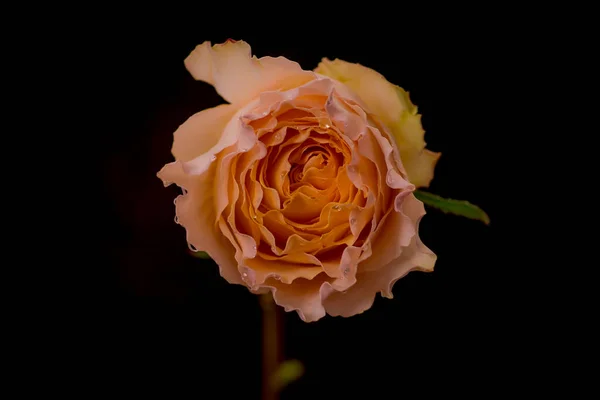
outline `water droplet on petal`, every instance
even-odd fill
[[[242,272],[241,274],[243,278],[247,278],[249,277],[249,268],[247,267],[243,267],[241,272]],[[247,279],[243,279],[245,280]]]
[[[246,152],[250,149],[246,148],[241,148],[240,151],[242,152]]]
[[[349,274],[350,273],[350,269],[351,268],[348,267],[344,268],[343,273],[345,275]]]
[[[253,250],[257,251],[255,250],[257,250],[257,246],[255,244],[253,247]]]
[[[348,167],[348,171],[354,173],[358,171],[358,170],[357,166],[353,165],[351,165]]]
[[[341,210],[341,206],[338,204],[335,205],[331,208],[336,211],[337,211]]]
[[[252,216],[253,220],[256,220],[254,221],[258,220],[258,218],[256,214]]]
[[[356,225],[357,220],[355,218],[351,218],[350,220],[350,224],[354,225],[355,223]]]
[[[215,161],[217,159],[216,155],[213,154],[211,158],[211,161]]]
[[[388,172],[386,179],[387,184],[391,186],[396,184],[396,180],[394,175],[389,173]]]
[[[326,124],[324,125],[325,129],[329,129],[331,126],[328,124]]]

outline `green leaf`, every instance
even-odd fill
[[[304,371],[304,366],[300,361],[296,360],[287,360],[280,364],[277,370],[272,377],[271,383],[276,391],[279,391],[289,384],[297,380],[303,375]]]
[[[211,259],[211,258],[206,252],[202,251],[191,251],[190,249],[190,253],[193,257],[201,259]]]
[[[414,192],[415,197],[420,200],[425,204],[434,208],[438,209],[443,212],[481,221],[487,225],[489,225],[490,221],[489,216],[479,207],[470,203],[470,202],[461,200],[447,199],[431,193],[418,190]]]

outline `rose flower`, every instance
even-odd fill
[[[190,117],[175,131],[172,151],[175,161],[165,165],[158,175],[165,185],[175,183],[184,191],[175,200],[177,220],[186,229],[188,242],[193,250],[203,250],[218,264],[221,274],[228,282],[247,286],[252,293],[272,293],[275,302],[287,311],[295,310],[305,322],[315,321],[328,314],[335,316],[352,316],[370,308],[377,292],[391,299],[393,283],[412,270],[432,271],[437,257],[419,240],[418,225],[425,212],[423,204],[412,195],[415,188],[429,185],[439,154],[426,150],[420,118],[405,92],[371,69],[339,60],[323,60],[315,71],[305,71],[296,63],[281,57],[252,57],[249,45],[242,41],[229,41],[213,46],[208,41],[197,46],[184,63],[194,78],[209,83],[229,103],[202,111]]]

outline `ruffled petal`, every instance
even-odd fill
[[[175,131],[172,153],[176,160],[183,161],[189,161],[205,153],[218,143],[222,136],[224,130],[230,120],[237,111],[236,107],[229,105],[221,105],[216,107],[204,110],[195,114],[187,120]]]
[[[214,164],[204,173],[200,175],[189,175],[183,169],[181,162],[174,162],[164,166],[158,174],[159,178],[167,185],[174,183],[183,188],[185,194],[178,196],[175,202],[178,221],[186,230],[188,243],[199,251],[205,251],[218,264],[221,276],[231,283],[236,284],[243,284],[234,255],[234,249],[231,243],[220,232],[216,230],[214,222],[215,218],[213,188],[215,184],[214,179]]]
[[[213,85],[219,94],[230,103],[246,103],[263,92],[271,90],[285,90],[297,87],[317,77],[312,71],[303,71],[299,64],[282,57],[263,57],[259,59],[251,56],[251,49],[248,43],[241,41],[228,41],[222,44],[217,44],[213,46],[207,41],[197,46],[185,60],[185,66],[195,79],[203,81]]]
[[[411,271],[416,270],[428,272],[433,271],[436,259],[436,255],[420,241],[419,235],[415,233],[406,247],[402,246],[402,240],[408,236],[397,231],[398,243],[395,244],[381,240],[374,242],[374,250],[370,259],[360,264],[355,284],[345,291],[334,290],[330,288],[323,304],[330,315],[347,317],[361,313],[370,308],[373,304],[376,293],[381,292],[382,296],[392,298],[392,288],[395,282]],[[406,215],[410,218],[413,231],[418,231],[418,225],[420,220],[425,213],[422,203],[410,195],[403,210]],[[382,266],[377,263],[391,260]],[[394,259],[395,254],[400,255]]]
[[[386,80],[381,74],[367,67],[337,59],[333,61],[324,58],[314,72],[338,80],[355,92],[365,105],[370,113],[377,117],[391,130],[399,149],[402,160],[410,181],[418,187],[427,187],[433,177],[434,169],[440,154],[428,151],[424,151],[426,144],[424,140],[424,133],[416,107],[411,102],[407,92]]]
[[[278,305],[284,307],[285,311],[296,311],[301,319],[306,322],[313,322],[318,320],[325,316],[326,312],[323,304],[323,300],[326,290],[324,283],[327,279],[323,273],[311,280],[303,279],[296,279],[290,286],[270,278],[264,286],[272,290],[274,300]]]

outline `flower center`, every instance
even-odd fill
[[[325,150],[319,147],[316,147],[312,149],[309,149],[308,159],[305,163],[300,160],[298,162],[292,162],[289,173],[290,185],[294,185],[298,183],[302,183],[305,175],[305,171],[312,169],[323,172],[323,171],[327,166],[329,162],[329,155]]]

